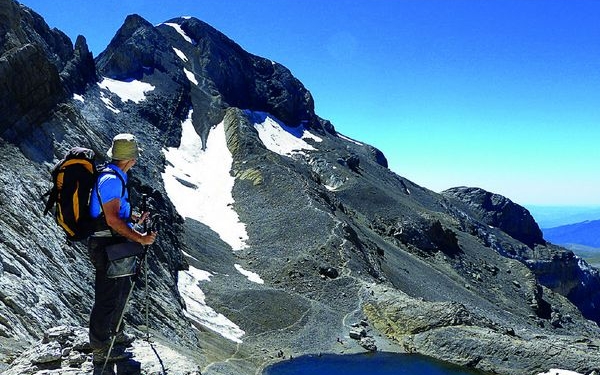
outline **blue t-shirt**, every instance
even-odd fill
[[[113,173],[102,173],[97,183],[93,188],[90,199],[90,213],[93,218],[98,218],[102,213],[102,211],[96,187],[100,193],[100,198],[104,204],[109,202],[114,199],[120,199],[120,204],[119,217],[125,220],[130,226],[132,225],[129,221],[131,214],[131,208],[128,193],[128,189],[124,188],[123,182],[127,185],[127,175],[119,168],[113,164],[108,164],[107,167],[119,174],[120,178]]]

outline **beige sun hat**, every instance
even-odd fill
[[[114,160],[126,160],[137,159],[139,156],[141,150],[142,149],[138,148],[137,141],[134,135],[126,133],[122,133],[117,135],[113,138],[112,145],[107,152],[108,157]]]

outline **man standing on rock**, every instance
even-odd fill
[[[90,238],[88,246],[89,254],[95,269],[95,301],[90,315],[89,332],[90,345],[93,351],[93,363],[98,364],[126,359],[132,356],[124,348],[131,344],[135,337],[124,332],[121,326],[115,337],[115,346],[110,350],[111,339],[124,309],[132,282],[130,277],[108,278],[107,273],[109,263],[106,248],[111,245],[132,241],[146,246],[152,244],[156,238],[156,233],[141,233],[133,228],[132,213],[127,185],[127,173],[136,163],[139,153],[136,138],[130,134],[119,134],[113,138],[112,145],[107,154],[112,160],[100,174],[91,194],[90,209],[92,217],[99,218],[104,217],[98,229]],[[140,222],[146,219],[147,213],[143,213]]]

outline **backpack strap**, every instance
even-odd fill
[[[57,187],[53,187],[50,189],[44,194],[41,197],[42,201],[45,197],[49,197],[47,202],[46,203],[45,208],[43,214],[47,215],[58,200],[58,192],[56,188]]]
[[[98,200],[100,207],[101,213],[97,220],[102,220],[106,228],[110,230],[113,236],[118,235],[114,230],[107,225],[103,209],[102,199],[100,195],[99,188],[99,181],[100,177],[104,174],[111,174],[117,176],[121,182],[122,186],[121,198],[125,196],[125,192],[128,191],[128,187],[121,175],[112,169],[105,166],[99,170],[96,180],[96,192]],[[131,209],[130,214],[131,216]]]
[[[128,187],[123,178],[121,175],[112,169],[105,166],[98,173],[98,175],[96,181],[96,190],[98,194],[99,202],[102,203],[101,198],[100,200],[98,185],[100,177],[104,174],[111,174],[117,176],[118,178],[121,182],[122,186],[122,190],[121,197],[123,197]]]

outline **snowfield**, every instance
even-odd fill
[[[165,171],[162,175],[166,191],[181,217],[194,219],[203,223],[219,234],[220,238],[231,246],[234,251],[245,248],[248,237],[245,228],[245,224],[241,223],[237,214],[232,207],[234,201],[232,194],[234,179],[230,174],[233,160],[231,154],[227,148],[223,123],[216,125],[209,133],[205,151],[199,136],[196,132],[191,121],[192,111],[190,111],[188,117],[182,124],[182,135],[180,147],[163,150],[167,163]]]
[[[196,85],[198,85],[198,82],[194,74],[195,73],[193,73],[185,68],[184,67],[184,72],[189,81]]]
[[[191,320],[205,327],[210,329],[228,339],[238,343],[242,342],[241,338],[245,332],[223,315],[218,313],[207,305],[205,301],[205,295],[199,286],[199,281],[210,281],[211,273],[190,266],[188,271],[180,271],[178,281],[178,289],[184,299],[186,304],[185,315]]]
[[[243,269],[241,265],[237,264],[234,264],[235,268],[243,275],[247,277],[249,281],[254,282],[260,284],[264,284],[264,282],[261,277],[257,274],[253,272]]]
[[[122,102],[131,101],[137,104],[146,99],[146,93],[154,90],[156,88],[150,84],[136,80],[128,81],[120,81],[104,77],[102,81],[97,84],[100,88],[109,90],[121,98]]]
[[[288,126],[282,123],[267,113],[246,111],[255,122],[254,126],[257,130],[260,138],[264,145],[271,151],[281,155],[289,157],[296,154],[305,155],[304,150],[316,150],[313,146],[307,143],[305,139],[312,139],[317,142],[322,142],[322,139],[306,130],[303,126],[293,127]]]
[[[172,47],[172,48],[176,54],[182,61],[187,62],[188,62],[188,59],[186,55],[180,50],[174,47]]]
[[[162,175],[167,194],[181,216],[202,222],[218,234],[235,251],[246,247],[245,242],[248,238],[245,227],[232,207],[234,200],[231,194],[235,179],[230,174],[233,159],[227,147],[223,122],[217,125],[210,131],[204,151],[200,137],[195,130],[192,123],[192,111],[190,111],[187,118],[182,124],[182,135],[179,147],[163,150],[167,163],[165,171]],[[206,304],[204,292],[200,289],[200,282],[210,282],[210,273],[190,266],[189,271],[179,271],[178,288],[186,303],[186,316],[191,320],[239,344],[244,331],[222,314],[218,313]],[[237,270],[253,282],[262,282],[260,276],[235,265]]]

